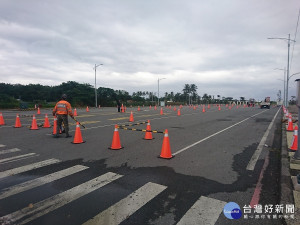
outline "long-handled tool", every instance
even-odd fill
[[[78,123],[79,123],[79,126],[80,124],[83,128],[87,128],[83,125],[73,117],[71,117],[72,119]]]

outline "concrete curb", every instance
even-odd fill
[[[284,206],[287,204],[295,204],[295,198],[294,200],[295,193],[294,188],[292,181],[292,177],[290,172],[290,168],[291,164],[290,159],[288,148],[287,138],[286,127],[285,123],[282,123],[282,128],[281,159],[281,178],[280,193],[281,191],[280,199],[280,203]],[[287,225],[295,225],[300,224],[300,208],[295,207],[295,211],[294,215],[295,219],[284,219],[284,220]]]

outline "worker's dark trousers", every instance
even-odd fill
[[[59,132],[60,127],[61,128],[63,122],[65,131],[66,136],[69,136],[69,130],[68,119],[68,115],[62,114],[64,115],[61,115],[57,114],[57,127],[56,132],[58,133],[56,133],[58,136]]]

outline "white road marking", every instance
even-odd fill
[[[9,161],[15,161],[16,159],[25,158],[29,156],[32,156],[37,154],[35,153],[27,153],[29,154],[20,155],[16,156],[3,159],[0,160],[0,164],[1,163]]]
[[[238,125],[258,115],[267,111],[269,110],[265,110],[261,112],[253,115],[245,119],[230,126],[215,133],[207,137],[192,144],[174,153],[173,155],[176,155],[183,152],[196,145],[204,141],[221,133]]]
[[[218,219],[219,216],[223,209],[226,204],[226,202],[203,196],[201,196],[196,202],[187,212],[181,219],[177,224],[178,225],[195,225],[193,224],[202,225],[214,225]]]
[[[130,216],[139,209],[168,187],[161,185],[149,182],[120,201],[97,215],[92,219],[87,221],[82,225],[99,225],[116,224],[120,223]]]
[[[2,150],[0,151],[0,155],[3,154],[5,154],[15,152],[22,151],[20,149],[16,148],[11,148],[13,149]]]
[[[5,147],[5,145],[1,144],[0,143],[0,147]]]
[[[88,167],[80,165],[77,165],[72,167],[53,173],[45,176],[32,180],[4,189],[0,192],[0,199],[6,198],[13,195],[26,191],[31,189],[51,182],[62,178],[76,173],[82,171],[86,169],[88,169]]]
[[[48,160],[47,160],[31,164],[16,168],[1,172],[0,173],[0,178],[2,178],[7,177],[12,175],[17,174],[28,171],[34,169],[49,165],[60,162],[60,160],[56,159],[50,159]]]
[[[75,187],[59,194],[39,202],[34,204],[32,208],[28,207],[22,209],[7,215],[0,218],[0,222],[4,221],[4,222],[16,224],[20,225],[25,224],[33,220],[65,205],[83,196],[88,194],[97,189],[102,187],[119,178],[123,176],[121,175],[110,172],[107,173]]]
[[[248,170],[252,170],[253,171],[264,146],[267,138],[277,116],[281,108],[281,106],[273,118],[267,129],[262,138],[257,148],[249,162],[246,169]]]

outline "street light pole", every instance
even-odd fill
[[[96,65],[96,63],[94,68],[95,72],[95,106],[97,109],[97,94],[96,81],[96,70],[98,66],[103,65],[103,64]]]
[[[283,100],[283,105],[286,106],[286,75],[285,77],[286,73],[286,69],[284,66],[284,69],[276,68],[273,70],[283,70],[284,72],[284,76],[283,76],[284,78],[283,83],[284,81],[283,87],[283,91],[284,95]]]
[[[159,79],[158,77],[158,107],[159,105],[159,81],[167,78],[163,78]]]
[[[286,96],[285,103],[287,108],[288,104],[288,89],[289,73],[289,57],[290,47],[290,43],[291,41],[296,42],[295,40],[291,40],[290,38],[290,34],[288,34],[288,38],[267,38],[270,39],[278,39],[288,41],[288,53],[287,68],[287,72],[286,76],[287,78],[286,82],[287,80],[286,85],[286,94],[285,98]]]

